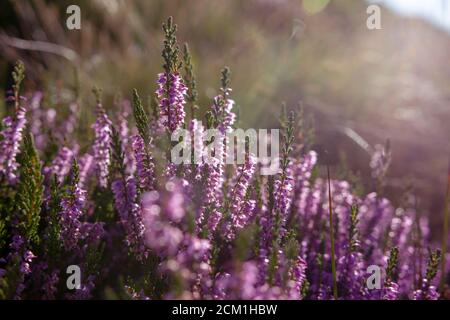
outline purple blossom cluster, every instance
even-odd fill
[[[93,127],[95,134],[95,139],[94,143],[92,147],[93,151],[93,155],[96,163],[99,186],[103,188],[107,187],[108,182],[108,178],[109,168],[111,161],[111,157],[110,152],[112,124],[102,105],[99,102],[97,105],[97,119]]]
[[[0,156],[0,174],[6,177],[11,184],[15,183],[17,179],[17,174],[18,164],[16,159],[22,139],[23,131],[27,123],[26,114],[26,110],[23,106],[19,108],[12,117],[10,116],[5,117],[2,122],[3,126],[0,135],[3,138],[0,142],[0,147],[1,151]]]
[[[184,106],[186,102],[185,100],[185,96],[187,92],[187,88],[184,83],[179,73],[160,73],[158,76],[158,87],[156,94],[160,102],[160,120],[162,126],[172,132],[181,127],[184,122],[185,114]]]
[[[123,171],[123,178],[114,178],[114,171],[108,163],[113,146],[100,143],[99,136],[106,135],[114,124],[108,121],[104,113],[96,123],[95,153],[78,156],[78,147],[62,147],[43,169],[48,191],[45,206],[51,207],[52,197],[50,184],[54,175],[59,186],[70,183],[59,199],[56,223],[59,227],[60,252],[70,252],[81,259],[88,259],[90,248],[104,247],[103,260],[97,267],[102,274],[89,274],[80,290],[62,294],[60,284],[64,279],[60,273],[65,265],[52,265],[50,252],[39,255],[21,243],[16,235],[4,260],[7,266],[17,259],[22,279],[18,279],[14,297],[35,296],[41,292],[40,298],[92,298],[93,292],[102,298],[104,293],[96,284],[131,258],[137,266],[152,262],[153,270],[141,270],[163,283],[158,292],[144,284],[128,283],[120,290],[134,298],[241,299],[333,299],[328,212],[329,207],[327,181],[312,174],[318,165],[318,155],[313,150],[297,158],[289,158],[287,168],[272,177],[260,176],[255,156],[247,153],[245,164],[226,168],[220,147],[210,164],[180,166],[173,177],[162,176],[158,177],[152,159],[145,159],[153,145],[146,146],[141,136],[128,133],[136,166],[133,172]],[[438,299],[440,295],[435,277],[428,285],[424,272],[427,268],[426,253],[429,232],[425,217],[419,217],[413,208],[397,208],[387,199],[373,192],[364,197],[356,197],[347,181],[331,180],[332,209],[335,216],[336,272],[339,299]],[[375,265],[385,268],[392,247],[398,248],[399,254],[394,277],[388,281],[382,281],[382,288],[370,290],[367,286],[367,267]],[[80,161],[79,180],[75,183],[68,182],[73,160],[78,157]],[[351,208],[358,205],[358,221],[353,234],[349,233]],[[112,196],[95,194],[96,185],[103,187],[110,178]],[[91,177],[96,159],[104,161],[97,170],[108,169],[96,180]],[[105,200],[113,205],[111,218],[105,217]],[[198,122],[192,121],[191,130],[201,130]],[[2,277],[7,277],[9,268],[2,267]],[[49,233],[50,224],[47,219],[44,230]],[[80,264],[89,269],[86,260],[79,260]],[[43,234],[43,243],[51,234]]]

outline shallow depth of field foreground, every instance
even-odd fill
[[[81,1],[82,31],[62,32],[60,40],[50,29],[65,28],[65,5],[53,6],[43,1],[5,1],[5,9],[23,23],[0,24],[1,83],[0,126],[0,299],[168,299],[427,300],[450,299],[449,211],[450,173],[447,169],[449,96],[429,82],[416,85],[435,107],[447,104],[441,116],[430,111],[422,122],[403,110],[414,131],[404,133],[396,112],[406,105],[421,106],[420,99],[398,99],[388,95],[376,112],[370,105],[387,86],[381,79],[367,98],[361,85],[370,78],[350,61],[336,62],[320,49],[328,40],[325,31],[316,43],[309,28],[335,29],[342,47],[346,40],[356,50],[347,57],[356,64],[378,60],[376,56],[367,57],[363,48],[355,48],[355,38],[374,31],[366,30],[365,1],[326,1],[300,1],[294,3],[266,0],[219,4],[230,24],[202,16],[214,12],[206,3],[202,10],[199,1],[185,1],[197,9],[190,24],[175,1],[130,2],[127,8],[118,0],[108,14],[136,14],[119,33],[108,15],[97,21],[93,7]],[[208,128],[224,134],[240,129],[279,129],[279,141],[273,139],[266,149],[279,142],[278,171],[265,175],[259,158],[244,140],[244,163],[228,164],[225,160],[227,139],[207,136]],[[209,161],[175,164],[171,150],[183,141],[194,147],[193,154]],[[433,33],[449,46],[446,32],[412,19],[411,28]],[[384,30],[402,19],[383,7]],[[274,29],[262,36],[258,30],[258,11]],[[242,28],[242,40],[233,40],[241,31],[242,17],[223,8],[241,10],[251,23]],[[404,76],[413,82],[413,58],[405,56]],[[85,44],[90,28],[102,36],[92,47]],[[156,17],[158,29],[145,29],[145,15]],[[170,139],[180,129],[187,129],[189,140]],[[294,21],[292,32],[279,36],[285,21]],[[437,138],[429,142],[425,133],[433,122]],[[339,77],[324,80],[329,70],[339,70]],[[347,38],[339,23],[354,27]],[[34,34],[27,34],[24,28],[42,24]],[[436,69],[442,88],[450,82]],[[298,11],[305,21],[296,21],[289,15]],[[218,50],[224,44],[231,49],[222,55]],[[215,37],[220,28],[223,42]],[[373,77],[386,71],[379,68]],[[440,127],[436,118],[447,124]]]

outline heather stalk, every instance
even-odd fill
[[[272,183],[269,179],[269,203],[270,213],[272,221],[270,223],[273,227],[272,232],[270,254],[268,269],[269,283],[273,283],[275,272],[278,267],[279,257],[279,252],[280,245],[286,233],[287,229],[286,225],[288,212],[290,207],[292,186],[292,176],[289,166],[291,161],[290,154],[293,148],[294,132],[294,125],[295,115],[293,111],[287,117],[285,109],[285,105],[283,105],[283,111],[280,118],[280,123],[283,130],[283,145],[281,159],[281,165],[279,177]]]
[[[13,78],[14,82],[13,87],[13,97],[8,98],[8,101],[13,100],[15,108],[14,115],[5,117],[2,122],[0,134],[2,138],[0,141],[0,174],[4,175],[8,182],[13,186],[17,181],[17,174],[18,164],[16,159],[23,137],[23,132],[27,123],[26,114],[26,109],[20,105],[20,101],[23,97],[20,96],[20,87],[25,75],[25,71],[23,63],[19,61],[16,65],[13,72]]]
[[[275,180],[274,191],[275,201],[274,206],[277,217],[278,215],[281,235],[275,235],[279,242],[283,237],[286,230],[287,215],[292,201],[291,196],[293,185],[292,181],[293,179],[290,166],[291,164],[291,160],[290,156],[293,150],[294,134],[295,114],[292,110],[287,117],[285,110],[285,105],[283,105],[283,112],[280,120],[283,131],[283,141],[284,139],[281,158],[281,172],[279,178]]]
[[[427,266],[427,270],[425,276],[422,280],[421,287],[420,289],[414,292],[414,300],[420,299],[427,300],[436,300],[439,298],[439,294],[436,289],[432,284],[432,280],[436,277],[439,267],[440,262],[442,257],[442,253],[438,248],[434,251],[429,249],[429,257]]]
[[[357,227],[358,223],[358,205],[355,204],[351,206],[350,212],[350,216],[349,237],[349,246],[350,252],[355,252],[359,246],[359,242],[357,238],[358,231]]]
[[[23,81],[25,77],[25,67],[22,61],[19,60],[16,64],[14,68],[14,70],[12,74],[14,82],[13,86],[14,102],[15,110],[18,111],[20,106],[20,98],[21,100],[20,93],[20,88]]]
[[[394,300],[398,299],[399,289],[398,284],[394,280],[394,275],[397,267],[399,251],[397,247],[393,247],[390,252],[385,272],[386,272],[386,278],[384,284],[383,294],[381,298],[385,300]]]
[[[121,222],[124,226],[126,233],[126,245],[135,253],[138,260],[143,260],[147,255],[146,249],[144,247],[144,242],[143,238],[144,228],[140,214],[138,202],[136,202],[137,198],[137,187],[134,177],[127,177],[124,157],[119,134],[113,126],[112,137],[112,152],[115,170],[120,177],[113,182],[111,187],[114,195],[115,206],[119,214]]]
[[[142,105],[136,89],[133,89],[133,111],[139,134],[132,137],[132,145],[135,156],[138,180],[141,191],[149,191],[154,189],[155,185],[155,167],[152,156],[149,149],[151,142],[149,122],[147,115]]]
[[[46,233],[47,237],[45,239],[44,247],[44,251],[49,260],[48,262],[51,267],[56,265],[59,259],[62,246],[61,245],[60,232],[61,234],[61,227],[59,217],[61,210],[61,205],[60,207],[62,192],[61,187],[59,183],[56,174],[51,178],[50,185],[50,198],[47,204],[47,210],[48,214],[46,224],[47,222]]]
[[[94,88],[94,93],[96,97],[97,105],[96,109],[97,117],[95,124],[93,126],[95,133],[95,139],[93,147],[94,157],[96,161],[97,169],[97,173],[99,185],[103,188],[106,188],[108,184],[109,169],[111,162],[111,141],[112,123],[108,117],[102,105],[101,98],[101,92],[98,88]]]
[[[136,124],[136,126],[140,135],[144,141],[147,146],[150,142],[150,133],[149,120],[147,115],[144,109],[137,91],[136,89],[133,89],[133,113]]]
[[[442,256],[441,250],[437,249],[434,251],[430,250],[428,264],[425,278],[428,286],[429,286],[431,282],[435,277],[437,274],[438,267]]]
[[[20,171],[21,175],[18,187],[18,191],[16,196],[17,212],[17,227],[21,228],[20,234],[24,236],[29,243],[39,243],[39,237],[38,232],[40,217],[41,205],[43,201],[43,195],[44,189],[43,182],[44,180],[41,171],[41,163],[34,145],[33,137],[28,133],[24,138],[23,148],[21,156],[22,158]]]
[[[60,239],[66,250],[74,250],[77,254],[78,247],[78,243],[82,236],[81,229],[81,223],[80,219],[83,214],[86,198],[86,191],[79,187],[79,166],[75,158],[72,165],[70,182],[64,195],[61,199],[60,208],[61,206],[60,220],[61,230],[60,235]]]
[[[163,24],[163,29],[165,34],[164,47],[162,52],[162,56],[164,60],[164,73],[159,74],[158,81],[158,88],[156,92],[160,105],[160,120],[162,125],[167,129],[168,133],[173,132],[184,124],[185,113],[184,108],[187,89],[178,71],[182,64],[179,59],[179,49],[176,37],[177,26],[173,22],[172,17],[169,17],[168,22]]]
[[[386,272],[386,282],[392,281],[393,279],[395,270],[397,265],[398,259],[398,255],[399,251],[397,247],[393,247],[390,252],[389,258],[387,263]]]
[[[196,104],[198,99],[197,85],[196,78],[194,74],[191,55],[188,44],[186,42],[183,47],[183,57],[185,77],[186,85],[188,89],[187,92],[187,102],[189,103],[191,112],[191,119],[195,119],[195,110],[199,109]]]
[[[328,187],[329,217],[329,221],[331,248],[331,262],[333,281],[333,293],[334,299],[337,299],[338,295],[337,288],[336,265],[335,254],[335,244],[334,233],[333,214],[332,205],[331,190],[331,186],[330,173],[329,166],[327,163],[327,173]]]

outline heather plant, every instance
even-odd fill
[[[19,63],[14,72],[13,94],[9,99],[12,107],[1,128],[0,189],[0,299],[90,299],[107,298],[140,299],[437,299],[445,297],[450,272],[445,241],[441,252],[431,240],[427,219],[413,206],[396,207],[385,195],[383,188],[391,159],[392,146],[376,146],[370,163],[374,180],[373,189],[362,195],[353,190],[349,181],[334,179],[329,164],[313,148],[313,129],[302,110],[284,108],[280,117],[281,143],[278,171],[271,175],[263,175],[254,154],[246,150],[243,164],[225,164],[226,139],[205,138],[206,129],[216,129],[224,134],[236,128],[236,109],[232,94],[231,70],[223,67],[217,95],[211,101],[209,110],[202,119],[197,112],[197,85],[188,46],[184,46],[181,60],[176,35],[176,26],[170,18],[164,26],[163,72],[158,75],[157,90],[150,110],[143,104],[137,90],[131,91],[131,101],[118,99],[114,109],[102,104],[101,90],[95,89],[95,120],[85,140],[73,135],[77,123],[78,101],[72,102],[68,116],[59,114],[54,107],[42,103],[43,92],[32,94],[30,100],[22,99],[19,91],[24,75],[24,66]],[[192,134],[189,141],[199,158],[211,151],[211,161],[174,164],[170,158],[170,134],[184,127]],[[383,270],[380,289],[367,288],[368,268],[374,265]],[[80,287],[72,289],[66,285],[68,267],[77,265],[81,273]],[[55,127],[47,131],[39,124],[47,117]],[[185,106],[190,108],[190,118],[186,119]],[[428,260],[424,248],[429,248]]]

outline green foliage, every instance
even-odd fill
[[[61,242],[60,233],[61,229],[60,225],[60,221],[61,205],[60,207],[61,199],[63,194],[63,190],[59,184],[56,175],[55,175],[51,181],[50,186],[50,198],[49,207],[47,215],[47,221],[46,234],[48,235],[43,241],[43,245],[44,251],[46,255],[50,260],[49,262],[51,266],[57,265],[61,252]]]
[[[10,299],[14,298],[17,286],[21,281],[20,264],[21,260],[21,256],[17,254],[12,255],[8,265],[7,266],[5,275],[2,277],[0,277],[0,300]]]
[[[296,238],[296,233],[294,230],[290,230],[287,235],[287,238],[284,251],[285,251],[285,253],[286,259],[290,260],[294,260],[298,258],[299,252],[299,244]]]
[[[140,98],[136,89],[133,89],[133,113],[137,128],[141,137],[142,137],[146,145],[150,142],[150,133],[149,122],[148,117],[142,105]]]
[[[165,70],[166,74],[173,73],[177,72],[181,66],[181,62],[179,60],[179,49],[176,37],[177,25],[173,23],[173,18],[169,16],[167,23],[163,23],[163,30],[165,34],[164,47],[162,52],[162,56],[165,62],[163,66],[164,70]]]
[[[431,280],[433,280],[437,274],[437,272],[442,255],[440,250],[436,249],[435,251],[431,250],[429,250],[429,256],[426,274],[425,278],[426,278],[428,286],[430,284]]]
[[[95,246],[93,245],[89,246],[86,253],[86,267],[85,269],[87,274],[92,275],[98,275],[98,274],[101,269],[101,263],[104,255],[105,247],[105,242],[101,242],[101,243]]]
[[[298,259],[299,253],[299,244],[296,238],[296,234],[294,230],[290,230],[286,237],[286,242],[284,246],[284,250],[286,261],[286,265],[284,269],[283,280],[283,284],[286,285],[287,281],[291,279],[293,275],[292,272],[292,268],[296,263]]]
[[[14,212],[14,202],[15,194],[13,190],[6,184],[0,183],[0,257],[4,248],[6,251],[6,247],[9,235],[9,228],[12,216]]]
[[[308,295],[310,288],[310,284],[308,280],[306,278],[302,284],[301,291],[301,295],[302,297],[306,297]]]
[[[278,269],[278,244],[274,242],[272,245],[269,257],[268,269],[267,272],[268,276],[267,277],[267,281],[271,286],[274,284],[275,278],[276,273]]]
[[[40,219],[41,206],[43,199],[44,186],[43,181],[44,178],[41,172],[41,165],[31,134],[26,134],[24,137],[23,147],[20,162],[20,179],[16,196],[16,208],[19,222],[18,227],[27,240],[31,243],[39,243],[38,231]]]
[[[20,98],[19,94],[20,92],[20,88],[21,84],[25,77],[25,67],[22,61],[18,60],[15,65],[14,70],[12,73],[12,75],[14,83],[12,87],[13,87],[15,102],[15,108],[18,109],[19,105]]]
[[[225,66],[221,71],[221,87],[223,92],[224,92],[229,88],[231,81],[231,72],[229,67],[227,66]]]
[[[241,262],[245,261],[250,257],[252,253],[252,249],[257,241],[257,226],[253,224],[240,231],[237,235],[235,242],[235,257],[237,261]]]
[[[75,189],[79,182],[79,166],[77,160],[74,158],[71,169],[71,184],[70,182],[71,193],[73,194],[75,193]]]
[[[269,212],[272,212],[274,208],[275,203],[274,194],[274,183],[275,183],[273,174],[272,176],[271,174],[269,177],[268,175],[268,180],[267,189],[269,198],[268,201],[268,208]]]
[[[282,137],[283,141],[281,163],[281,167],[283,174],[282,179],[286,178],[285,177],[285,172],[289,163],[289,157],[293,149],[293,144],[295,136],[294,129],[295,129],[296,115],[294,111],[290,111],[288,115],[286,111],[286,106],[284,103],[282,106],[282,112],[279,119],[282,131]]]
[[[150,118],[148,119],[152,122],[157,123],[157,121],[159,118],[159,105],[158,100],[156,95],[155,94],[153,95],[148,95],[147,99],[149,112]]]
[[[6,227],[7,229],[6,220],[7,219],[2,219],[4,218],[0,219],[0,248],[4,248],[6,245],[6,238],[8,233]]]
[[[350,211],[350,220],[349,233],[349,237],[350,251],[353,252],[357,250],[358,246],[358,242],[357,238],[358,232],[358,225],[359,221],[358,216],[359,209],[358,205],[355,204],[351,206]]]
[[[187,101],[190,105],[191,109],[191,117],[194,118],[194,111],[199,108],[196,104],[198,97],[197,84],[193,69],[191,54],[187,43],[185,43],[183,47],[183,55],[184,69],[185,73],[184,78],[186,85],[188,89],[187,96]]]
[[[125,171],[124,154],[122,150],[122,142],[121,142],[119,134],[116,128],[113,125],[112,129],[111,140],[112,138],[111,144],[112,163],[112,167],[113,169],[111,173],[112,174],[116,172],[124,179]]]
[[[207,128],[211,128],[216,127],[221,123],[223,123],[225,115],[224,109],[227,103],[227,99],[230,92],[229,87],[231,80],[231,72],[229,67],[224,67],[221,71],[221,81],[220,79],[221,84],[220,93],[218,97],[214,101],[214,103],[218,112],[212,112],[210,111],[206,113],[207,124]]]
[[[397,247],[393,247],[390,252],[390,257],[389,255],[388,263],[386,269],[386,282],[391,281],[394,279],[395,274],[395,270],[397,266],[398,260],[398,255],[399,251]]]
[[[206,120],[206,128],[209,129],[214,128],[216,125],[216,121],[214,116],[212,112],[210,111],[208,111],[205,116]]]

